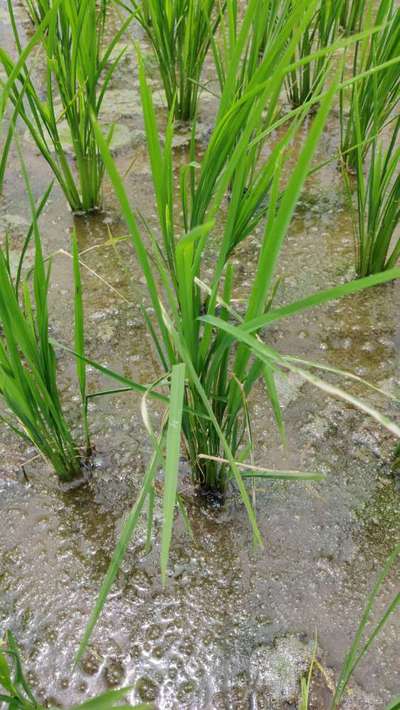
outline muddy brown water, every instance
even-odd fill
[[[199,507],[183,471],[182,481],[196,537],[192,543],[179,520],[171,549],[170,579],[165,591],[160,585],[157,535],[151,555],[143,555],[144,527],[135,536],[81,667],[72,670],[73,658],[127,511],[136,498],[150,450],[141,421],[138,397],[126,394],[92,401],[90,406],[93,437],[98,453],[91,482],[79,490],[63,492],[47,467],[33,458],[35,454],[3,427],[0,436],[0,629],[12,628],[20,642],[30,682],[41,701],[64,708],[113,686],[131,685],[130,701],[153,700],[160,710],[191,708],[197,710],[282,708],[297,707],[298,679],[305,671],[316,634],[322,665],[333,678],[354,635],[367,594],[383,562],[400,536],[400,496],[398,482],[389,469],[395,440],[374,421],[291,376],[279,383],[288,434],[288,447],[281,446],[262,390],[256,391],[251,401],[256,463],[271,467],[322,470],[327,479],[319,484],[256,484],[257,516],[266,546],[255,551],[244,511],[233,491],[221,512]],[[139,311],[146,298],[143,280],[128,243],[109,244],[109,236],[125,236],[115,198],[106,180],[104,213],[94,216],[73,218],[57,185],[40,222],[46,254],[55,252],[51,296],[51,323],[56,338],[71,344],[71,265],[69,255],[71,226],[76,225],[82,254],[89,355],[143,383],[159,371]],[[317,309],[272,327],[266,337],[281,351],[355,372],[392,393],[399,392],[400,286],[397,282]],[[351,220],[334,163],[310,178],[291,226],[279,267],[283,279],[278,298],[283,303],[352,277],[353,249]],[[116,156],[121,170],[130,168],[126,183],[133,202],[151,220],[155,217],[138,103],[128,111],[126,89],[138,92],[130,54],[114,82],[113,112],[132,134],[132,143]],[[358,670],[346,707],[381,709],[400,689],[399,652],[399,616],[388,626]],[[2,235],[9,228],[15,259],[30,215],[16,154],[12,152],[0,205]],[[245,298],[258,253],[260,234],[254,234],[235,254],[239,285],[237,298]],[[78,400],[73,361],[59,351],[60,384],[71,421],[78,421]],[[52,176],[20,127],[19,132],[36,197],[42,193]],[[351,382],[347,387],[399,421],[399,407]],[[333,115],[319,149],[320,160],[337,145],[337,121]],[[312,706],[318,710],[328,707],[329,696],[320,677],[315,684]],[[386,583],[378,605],[378,613],[400,585],[396,569]],[[12,47],[5,11],[7,2],[0,0],[0,35],[2,46]],[[91,391],[111,384],[90,370]],[[204,133],[211,122],[212,104],[203,100]],[[204,265],[204,279],[213,259],[211,252]],[[19,22],[29,27],[19,7]],[[20,472],[24,463],[28,482]]]

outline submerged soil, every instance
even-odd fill
[[[113,686],[133,686],[129,701],[153,700],[157,708],[205,710],[284,708],[297,707],[299,677],[306,672],[316,636],[320,660],[333,678],[353,637],[367,595],[384,560],[400,537],[400,485],[389,468],[395,440],[373,420],[291,376],[279,382],[289,443],[281,446],[263,391],[254,392],[251,407],[255,444],[255,462],[265,466],[323,471],[327,478],[319,484],[256,483],[257,518],[265,541],[264,549],[254,549],[244,510],[233,490],[222,512],[199,506],[182,466],[182,485],[193,525],[194,542],[188,538],[181,520],[174,535],[168,586],[160,588],[158,537],[150,554],[144,555],[145,522],[133,541],[81,667],[72,670],[73,657],[117,539],[121,524],[139,489],[150,450],[141,421],[139,398],[132,393],[92,400],[90,408],[92,432],[97,451],[96,466],[89,484],[77,490],[62,490],[48,468],[4,427],[0,433],[0,630],[12,628],[21,646],[30,682],[41,701],[63,708]],[[106,180],[104,213],[73,218],[57,185],[40,222],[45,252],[54,254],[51,297],[51,321],[55,338],[70,345],[72,314],[70,231],[75,225],[82,254],[89,356],[141,382],[150,382],[159,371],[139,309],[147,295],[110,187]],[[354,372],[393,394],[399,393],[400,282],[375,289],[279,323],[265,335],[281,351]],[[283,303],[352,277],[353,251],[351,218],[334,162],[309,179],[289,232],[279,268],[282,280],[277,299]],[[116,156],[121,171],[128,170],[126,181],[133,203],[150,222],[155,218],[132,52],[128,52],[114,83],[110,105],[114,118],[129,129],[131,140]],[[381,709],[400,689],[398,647],[400,622],[397,614],[359,668],[345,707]],[[10,233],[12,254],[16,260],[30,218],[16,153],[12,153],[0,202],[0,231]],[[258,253],[261,234],[254,234],[237,252],[238,298],[245,298]],[[78,421],[79,402],[72,358],[59,350],[60,383],[70,419]],[[21,139],[36,198],[42,194],[52,176],[20,126]],[[396,403],[351,382],[346,387],[399,421],[399,409]],[[333,151],[338,141],[336,117],[332,115],[319,150],[321,160]],[[312,708],[328,708],[329,692],[319,676],[314,684]],[[5,0],[0,0],[0,37],[3,47],[12,47]],[[398,570],[387,580],[377,608],[377,614],[399,586]],[[201,105],[205,136],[212,121],[212,103],[205,98]],[[90,369],[91,392],[114,385]],[[181,131],[177,153],[184,151],[186,133]],[[18,20],[28,29],[26,17],[19,7]],[[158,83],[154,77],[155,98],[160,99]]]

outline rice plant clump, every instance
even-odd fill
[[[372,33],[357,42],[353,63],[353,77],[366,75],[351,86],[350,98],[346,89],[341,93],[340,121],[341,125],[341,150],[344,162],[349,169],[354,170],[358,160],[357,156],[358,132],[361,137],[361,151],[364,158],[372,141],[380,132],[390,118],[398,103],[400,95],[400,9],[394,0],[380,0],[375,15],[372,2],[366,11],[365,30],[377,28]]]
[[[266,126],[263,113],[266,108],[273,118],[284,77],[283,68],[290,63],[294,45],[303,28],[299,16],[305,24],[304,1],[298,2],[298,14],[290,18],[293,35],[290,42],[278,35],[248,85],[247,92],[230,105],[227,99],[235,89],[237,72],[241,71],[239,57],[231,64],[224,88],[216,124],[197,177],[193,166],[182,170],[179,195],[183,210],[182,234],[176,231],[173,163],[172,158],[173,120],[171,115],[163,148],[160,141],[150,89],[147,84],[142,61],[139,56],[139,73],[147,139],[162,240],[162,251],[156,246],[157,238],[151,233],[152,251],[148,254],[120,178],[99,132],[98,138],[109,173],[119,198],[146,280],[156,322],[152,323],[146,318],[165,376],[169,377],[173,366],[183,361],[186,366],[185,404],[182,420],[183,439],[195,484],[207,494],[223,495],[231,475],[232,463],[225,460],[228,450],[233,460],[239,450],[250,445],[251,439],[246,401],[253,385],[261,376],[265,379],[280,427],[281,422],[272,373],[263,365],[249,363],[250,358],[242,352],[237,372],[229,373],[230,351],[219,347],[222,338],[209,326],[202,325],[199,319],[205,312],[214,313],[217,307],[227,320],[236,312],[231,302],[235,280],[234,268],[229,261],[233,251],[267,215],[266,232],[245,318],[249,319],[265,311],[273,285],[274,250],[284,237],[287,221],[295,207],[299,186],[305,178],[311,153],[324,123],[325,108],[305,149],[310,155],[303,154],[301,178],[296,175],[296,182],[287,204],[278,206],[277,194],[285,153],[299,127],[304,116],[291,124],[268,158],[258,163],[262,133]],[[202,262],[215,224],[214,217],[221,208],[228,188],[230,197],[226,221],[219,243],[211,282],[203,284],[201,277]],[[258,6],[253,0],[243,21],[254,18]],[[267,237],[278,222],[276,241]],[[240,475],[237,479],[243,495],[248,500]],[[163,284],[166,293],[159,294],[157,280]]]
[[[337,36],[340,25],[340,4],[333,0],[318,3],[313,15],[303,34],[293,57],[293,63],[330,46]],[[318,57],[312,61],[299,66],[287,74],[286,89],[289,101],[293,107],[300,106],[321,91],[330,57],[326,55]]]
[[[358,139],[356,177],[357,206],[355,210],[354,227],[357,275],[361,277],[387,270],[395,266],[400,256],[400,237],[396,236],[396,231],[400,222],[400,147],[398,141],[400,130],[400,118],[397,118],[392,127],[387,147],[385,149],[383,136],[374,137],[365,169],[361,147],[362,141],[360,123],[357,132]],[[346,181],[350,192],[350,180]]]
[[[112,51],[130,20],[129,19],[105,46],[105,23],[107,4],[93,0],[56,0],[50,3],[43,0],[30,0],[29,6],[38,25],[36,35],[42,47],[46,66],[46,87],[44,100],[40,86],[35,83],[32,65],[28,63],[29,54],[22,46],[11,0],[8,0],[9,15],[19,56],[15,62],[4,50],[0,49],[0,60],[9,78],[3,96],[9,96],[19,116],[25,124],[39,150],[50,166],[64,193],[73,211],[89,211],[101,206],[101,190],[104,168],[93,131],[91,117],[99,117],[103,100],[119,58],[110,62]],[[74,158],[74,167],[68,157],[67,143],[71,145]],[[107,131],[107,141],[112,139],[112,125]]]
[[[91,450],[87,420],[85,367],[80,364],[78,372],[82,400],[83,420],[86,442],[82,449],[76,443],[64,414],[57,385],[57,370],[56,357],[49,333],[48,296],[50,277],[50,264],[46,269],[37,222],[37,212],[34,212],[33,222],[26,238],[16,277],[12,273],[7,242],[5,249],[0,250],[0,396],[6,407],[0,418],[18,435],[35,447],[45,460],[49,462],[60,480],[68,481],[82,476],[83,465],[90,460]],[[80,293],[76,289],[75,300],[75,346],[78,351],[83,351],[83,313]],[[21,281],[24,254],[33,235],[35,249],[34,264],[31,270],[32,288],[30,288],[30,273],[26,281]],[[77,251],[75,246],[75,264]]]
[[[208,50],[218,26],[222,11],[216,0],[143,0],[139,3],[134,0],[130,0],[134,13],[149,38],[156,56],[169,110],[173,108],[176,119],[188,122],[196,116],[198,98],[201,82],[201,75]]]

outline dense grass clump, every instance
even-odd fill
[[[354,171],[358,160],[357,146],[360,135],[362,140],[361,153],[364,159],[371,142],[381,131],[397,107],[400,96],[400,9],[394,0],[381,0],[375,13],[372,2],[366,11],[365,28],[380,28],[356,43],[353,64],[353,76],[361,76],[360,80],[353,84],[349,96],[346,90],[341,95],[341,146],[344,163]]]
[[[7,91],[19,116],[25,124],[39,150],[50,166],[64,193],[73,211],[85,211],[95,209],[101,205],[101,190],[104,168],[92,127],[92,116],[99,117],[103,100],[119,58],[110,62],[111,55],[120,37],[130,20],[117,32],[109,43],[105,43],[104,35],[107,4],[93,0],[58,0],[50,3],[45,0],[30,0],[30,10],[38,25],[37,36],[42,46],[46,67],[46,87],[44,99],[40,85],[35,82],[32,65],[27,64],[30,54],[23,49],[14,13],[12,1],[8,0],[9,15],[19,57],[15,62],[4,50],[0,50],[0,60],[9,78]],[[75,166],[71,165],[65,143],[71,143]],[[112,126],[107,131],[107,141],[112,139]],[[75,168],[79,179],[75,178]]]
[[[69,481],[82,475],[82,465],[90,458],[91,451],[87,421],[85,365],[79,364],[78,371],[83,409],[83,419],[86,442],[82,450],[76,442],[64,414],[57,385],[57,371],[56,358],[49,332],[48,295],[50,276],[50,263],[47,267],[43,256],[37,217],[44,206],[49,190],[36,210],[30,193],[33,212],[33,222],[25,240],[16,274],[12,272],[7,241],[5,248],[0,251],[0,396],[7,408],[1,418],[15,433],[34,446],[44,459],[49,462],[60,480]],[[75,293],[75,346],[78,352],[84,353],[83,320],[82,302],[79,290]],[[34,241],[34,264],[27,276],[27,280],[22,281],[22,273],[24,256],[32,237]],[[75,247],[75,269],[77,251]]]
[[[358,125],[358,138],[356,174],[357,198],[357,207],[355,211],[354,227],[356,250],[356,270],[359,277],[384,271],[395,266],[400,256],[400,237],[395,235],[400,221],[400,148],[398,141],[400,130],[400,118],[397,118],[391,128],[387,145],[385,149],[383,137],[374,137],[368,158],[366,172],[363,159],[361,125]],[[346,181],[350,192],[350,180]]]
[[[219,24],[222,7],[214,0],[141,0],[141,2],[130,0],[132,10],[145,31],[152,45],[156,57],[162,80],[168,108],[173,111],[177,120],[188,121],[196,116],[199,91],[201,86],[201,76],[208,49]],[[127,6],[126,0],[121,5]]]

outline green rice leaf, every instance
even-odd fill
[[[241,469],[245,469],[241,473],[242,477],[247,478],[264,478],[274,480],[301,481],[320,481],[325,479],[324,475],[318,472],[301,472],[303,471],[269,469],[251,464],[247,464],[242,461],[235,461],[236,466]],[[216,457],[202,454],[198,457],[202,459],[211,460],[224,463],[229,464],[228,460],[220,457]]]
[[[92,634],[103,608],[110,590],[118,574],[122,562],[129,544],[137,526],[146,500],[156,474],[157,469],[161,461],[162,450],[164,435],[162,432],[158,440],[158,444],[153,453],[138,497],[134,505],[123,524],[120,536],[105,577],[103,581],[95,604],[92,610],[76,655],[75,664],[80,661],[87,647]]]
[[[272,322],[321,305],[330,301],[339,299],[345,296],[400,278],[400,268],[393,268],[391,270],[376,274],[328,289],[321,291],[303,299],[271,311],[247,322],[240,327],[247,332],[253,332],[262,328]]]
[[[155,705],[146,703],[133,706],[124,704],[122,705],[118,702],[124,698],[127,694],[133,690],[133,687],[128,687],[120,689],[108,691],[94,698],[77,705],[75,705],[69,710],[110,710],[113,708],[124,708],[127,710],[153,710],[154,706]]]
[[[279,366],[286,368],[302,376],[305,380],[334,397],[344,400],[373,418],[396,436],[400,437],[400,427],[379,412],[372,406],[338,387],[322,380],[304,369],[293,365],[290,359],[282,356],[277,352],[249,334],[244,332],[241,327],[235,327],[223,320],[212,316],[206,316],[201,319],[235,337],[238,341],[247,345],[252,355],[259,358],[268,364],[272,362]]]
[[[349,681],[356,668],[381,630],[387,622],[392,613],[400,606],[400,593],[397,593],[393,599],[386,608],[384,613],[368,636],[365,642],[362,641],[364,633],[369,622],[373,606],[385,580],[398,560],[400,553],[400,544],[398,544],[389,556],[372,589],[368,597],[366,606],[363,613],[353,642],[343,664],[332,703],[331,710],[335,710],[339,707]]]
[[[74,279],[74,342],[75,350],[78,356],[75,360],[81,398],[85,435],[87,455],[89,455],[91,449],[88,418],[87,383],[85,355],[84,313],[81,277],[79,259],[79,254],[76,230],[74,230],[72,236],[73,271]]]
[[[185,387],[185,364],[179,364],[172,367],[169,409],[168,414],[168,426],[166,438],[166,453],[163,504],[163,521],[161,535],[161,575],[163,584],[165,585],[172,532],[177,493],[177,488],[180,452],[183,403]]]

